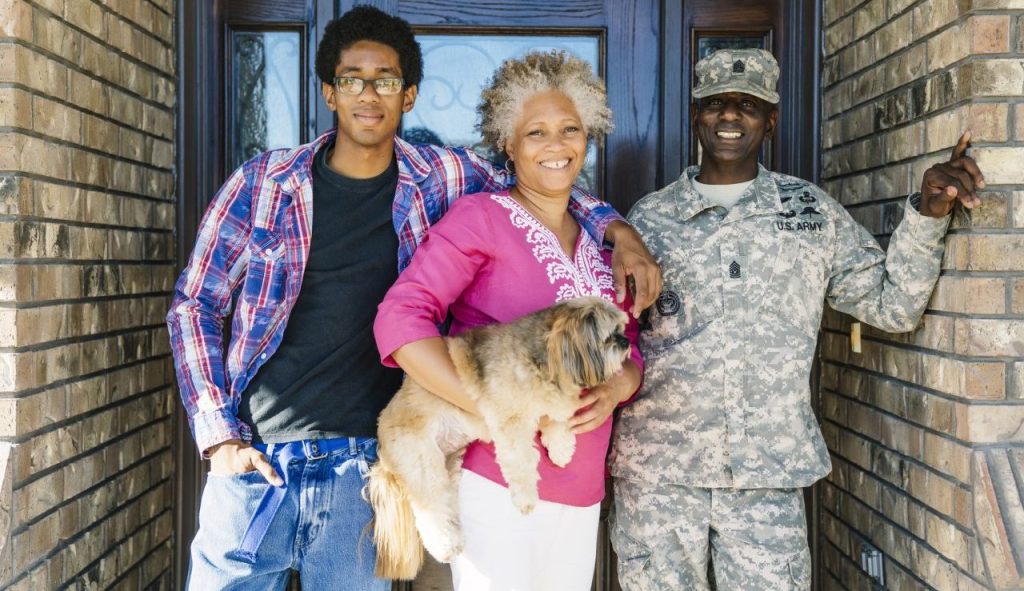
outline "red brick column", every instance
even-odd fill
[[[866,542],[883,551],[888,589],[1015,589],[1024,587],[1024,341],[1024,29],[1024,4],[1015,0],[824,0],[825,39],[823,123],[823,175],[826,188],[884,243],[902,216],[903,197],[917,186],[926,167],[946,157],[963,128],[974,131],[974,155],[984,169],[989,186],[980,209],[953,220],[941,277],[922,324],[911,334],[893,335],[865,327],[862,352],[851,351],[850,318],[829,312],[822,336],[822,425],[836,464],[832,475],[820,485],[824,589],[869,589],[867,575],[860,568],[861,550]]]
[[[0,589],[53,589],[61,586],[142,588],[159,580],[170,581],[173,472],[171,449],[173,378],[163,320],[174,276],[173,128],[174,78],[173,0],[0,0]]]

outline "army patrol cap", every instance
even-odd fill
[[[695,67],[697,82],[693,90],[693,98],[698,99],[729,92],[739,92],[758,97],[772,104],[778,104],[779,100],[777,85],[780,73],[778,63],[771,53],[762,49],[721,49],[700,60]]]

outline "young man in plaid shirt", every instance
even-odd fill
[[[465,149],[412,145],[396,137],[402,114],[412,109],[423,70],[420,49],[407,22],[369,7],[358,7],[328,25],[317,52],[316,68],[326,105],[337,114],[337,128],[296,149],[267,151],[242,165],[223,185],[203,219],[193,253],[176,286],[175,297],[167,319],[181,394],[199,449],[212,465],[201,503],[199,531],[193,543],[189,588],[199,589],[283,588],[290,569],[299,571],[305,589],[386,590],[390,584],[372,576],[375,558],[367,527],[373,515],[361,492],[368,463],[376,459],[376,417],[400,385],[401,373],[380,365],[371,331],[377,305],[428,230],[460,194],[505,188],[509,176]],[[591,235],[615,243],[615,276],[622,291],[627,273],[635,276],[637,314],[660,292],[660,272],[636,233],[608,205],[580,192],[571,204],[575,216]],[[230,341],[224,343],[224,319],[231,316]]]

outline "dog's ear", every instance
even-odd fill
[[[566,379],[582,387],[592,387],[606,381],[603,344],[599,329],[599,310],[592,304],[584,305],[566,305],[558,307],[548,338],[548,364],[551,380],[556,381]]]

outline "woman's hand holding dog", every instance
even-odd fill
[[[234,475],[254,471],[259,471],[269,483],[275,486],[281,486],[285,483],[278,475],[264,454],[250,445],[244,443],[236,438],[219,444],[211,448],[209,456],[212,474],[225,475]]]
[[[623,370],[602,384],[591,389],[580,398],[580,407],[575,416],[570,419],[569,423],[573,433],[577,435],[591,431],[600,427],[620,404],[629,399],[639,386],[641,377],[639,368],[629,359],[623,364]]]

